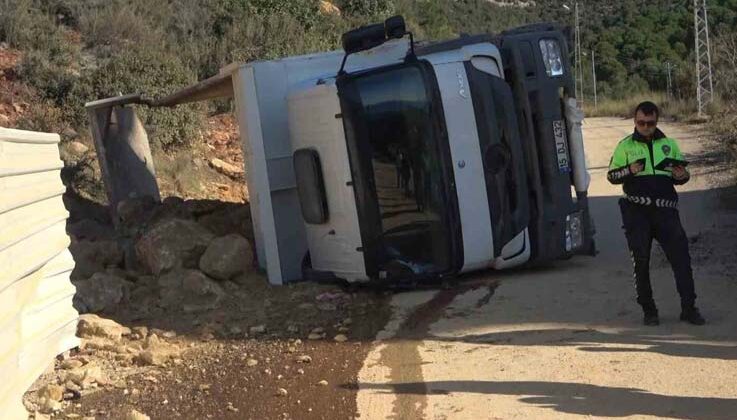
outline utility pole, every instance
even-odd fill
[[[575,88],[576,96],[582,111],[584,104],[584,94],[583,90],[584,88],[582,59],[581,46],[580,20],[579,15],[579,2],[575,2],[574,8],[575,16],[575,76]]]
[[[696,81],[697,89],[698,115],[703,117],[705,108],[713,99],[713,90],[712,71],[710,49],[706,0],[693,0],[694,14],[695,46]]]
[[[591,52],[592,62],[592,70],[593,88],[594,102],[594,106],[596,109],[598,105],[597,96],[597,83],[595,65],[595,52],[592,48]]]
[[[672,78],[671,74],[672,68],[672,63],[668,61],[667,63],[666,61],[667,82],[667,98],[670,99],[673,97],[672,88]]]

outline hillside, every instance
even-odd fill
[[[0,94],[0,124],[22,128],[63,133],[66,144],[74,140],[90,146],[83,104],[87,101],[120,93],[142,92],[156,96],[212,75],[229,62],[264,59],[338,48],[340,36],[347,29],[395,14],[404,15],[418,39],[444,39],[463,33],[495,32],[526,23],[549,21],[567,25],[573,24],[573,12],[559,1],[449,0],[338,0],[333,3],[317,0],[174,0],[163,2],[135,0],[0,0],[0,43],[4,44],[0,57],[3,73]],[[581,2],[583,68],[590,69],[590,51],[595,52],[599,99],[618,99],[638,92],[663,91],[666,86],[667,62],[673,67],[674,95],[689,98],[693,91],[693,29],[691,1],[631,0],[620,2],[593,0]],[[217,137],[210,132],[228,129],[229,120],[222,127],[207,119],[232,109],[227,101],[162,110],[138,109],[148,129],[162,176],[181,174],[184,166],[204,166],[202,179],[226,185],[217,189],[238,189],[237,185],[197,161],[208,161],[214,149],[218,158],[239,165],[238,146],[234,133],[217,145],[199,140]],[[710,13],[718,88],[729,98],[735,90],[734,59],[736,48],[737,0],[711,0]],[[77,157],[65,159],[71,166],[68,181],[99,202],[103,197],[99,182],[94,188],[84,175],[95,175],[94,160]],[[212,192],[192,179],[163,179],[165,192],[181,195],[206,196]],[[584,73],[585,96],[592,95],[590,71]],[[244,199],[243,192],[236,192],[233,199]]]

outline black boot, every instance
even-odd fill
[[[659,325],[659,317],[657,309],[654,306],[649,308],[644,308],[644,314],[643,321],[644,325],[649,326],[655,326]]]
[[[683,308],[680,316],[680,320],[695,325],[704,325],[706,322],[702,316],[697,308],[693,306]]]

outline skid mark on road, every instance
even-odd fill
[[[380,363],[389,368],[390,372],[389,378],[391,383],[412,384],[412,392],[405,392],[397,394],[393,405],[392,418],[398,419],[423,418],[427,407],[427,399],[428,389],[424,382],[422,371],[422,359],[419,347],[424,339],[428,339],[431,325],[445,315],[446,309],[459,295],[484,287],[489,291],[476,304],[477,309],[489,303],[498,283],[486,281],[472,283],[458,284],[453,289],[439,291],[432,299],[416,308],[406,319],[398,329],[394,340],[387,344],[381,352]]]

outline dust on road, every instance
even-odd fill
[[[734,273],[737,250],[737,193],[729,186],[735,173],[715,140],[700,127],[661,123],[663,132],[678,139],[683,151],[691,162],[692,182],[680,188],[682,218],[691,242],[699,305],[709,322],[704,328],[678,322],[680,308],[672,274],[658,247],[654,247],[652,274],[655,297],[661,311],[660,327],[642,327],[640,308],[634,303],[631,269],[616,203],[622,191],[605,180],[610,155],[619,140],[632,130],[631,120],[604,118],[587,120],[584,125],[588,162],[592,177],[590,201],[597,228],[597,243],[600,253],[596,258],[580,257],[542,269],[497,273],[489,272],[474,277],[476,285],[455,295],[425,291],[396,295],[392,303],[393,317],[371,350],[359,375],[358,410],[362,418],[418,418],[441,419],[611,417],[701,419],[734,419],[737,414],[737,284]],[[427,322],[413,325],[419,311]],[[488,286],[498,283],[492,297]]]

